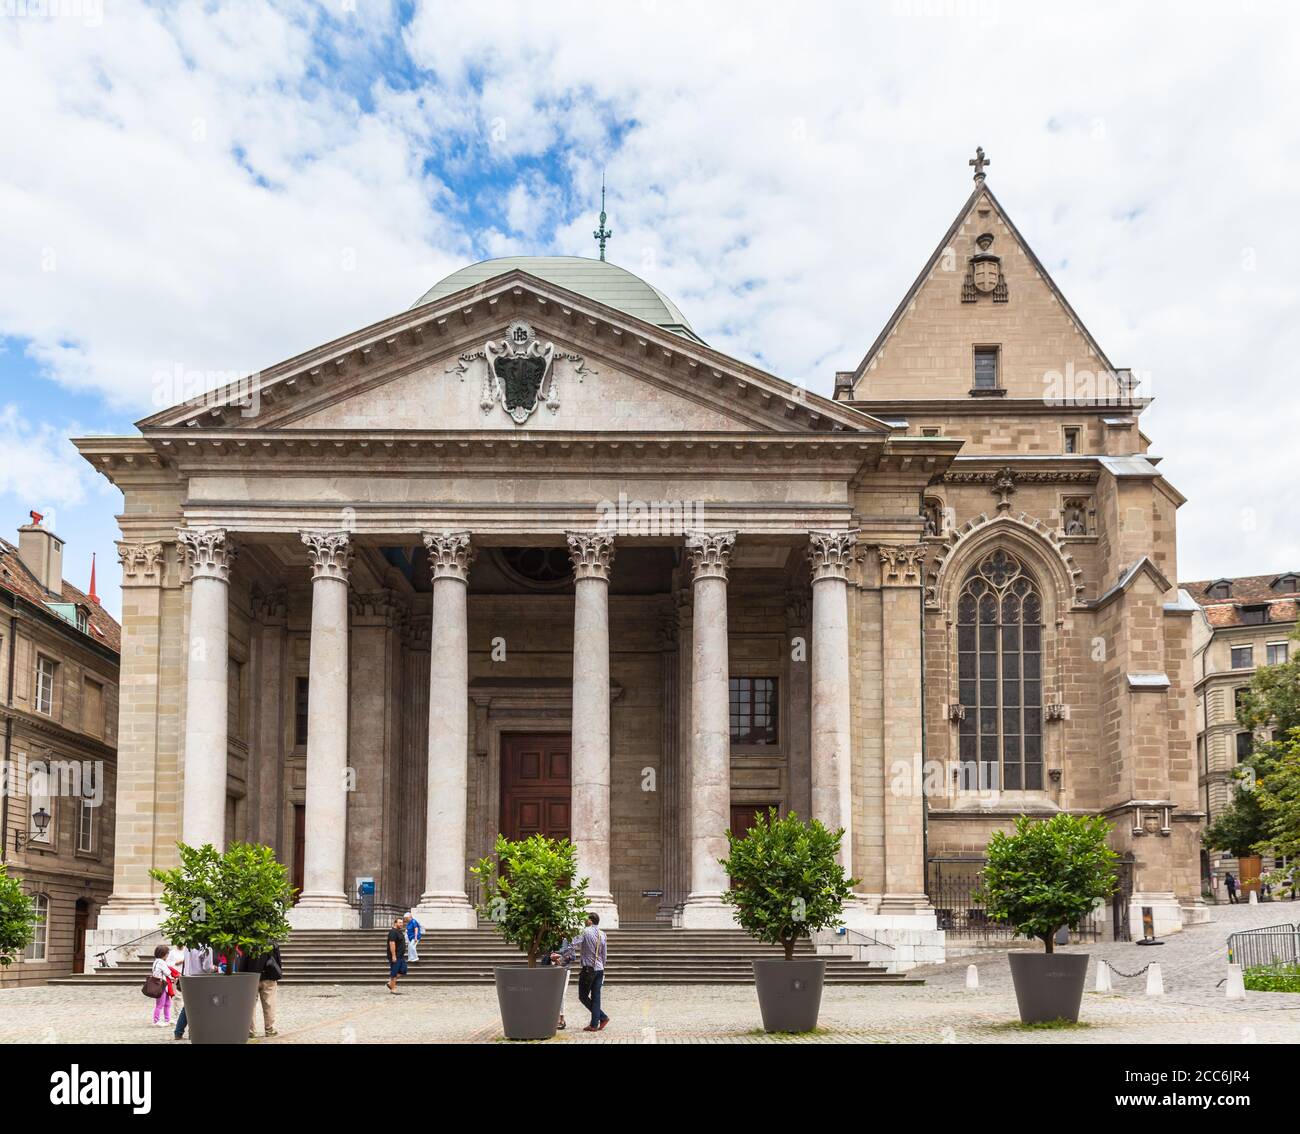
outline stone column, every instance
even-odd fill
[[[579,877],[588,877],[589,908],[600,916],[602,928],[618,927],[618,911],[610,887],[610,675],[608,603],[609,577],[615,551],[613,535],[601,532],[567,532],[566,536],[575,575],[575,609],[573,646],[571,806],[571,838],[576,847]]]
[[[839,859],[847,875],[852,875],[852,827],[851,687],[848,616],[848,570],[857,557],[855,531],[811,531],[809,551],[812,577],[811,772],[812,816],[831,829],[844,828]]]
[[[878,548],[881,578],[881,684],[883,736],[885,866],[884,891],[878,913],[895,919],[894,925],[933,929],[935,917],[925,891],[925,798],[919,786],[922,782],[922,664],[921,605],[926,547],[922,545],[883,545]]]
[[[683,928],[728,928],[734,925],[733,913],[720,899],[730,882],[718,861],[728,854],[726,832],[730,825],[730,739],[727,574],[736,532],[693,533],[686,542],[693,580],[692,670],[691,693],[691,836],[690,891],[682,912]]]
[[[309,662],[308,716],[305,805],[304,888],[289,918],[295,928],[349,928],[357,925],[357,911],[348,904],[344,876],[347,833],[348,775],[348,662],[349,628],[348,577],[352,551],[347,531],[307,531],[300,536],[309,550],[312,570],[312,616]]]
[[[189,622],[182,825],[182,842],[192,846],[211,844],[219,850],[224,849],[226,812],[228,739],[227,734],[229,649],[228,634],[229,571],[236,553],[221,528],[180,528],[177,533],[190,573],[190,618]]]
[[[428,928],[472,928],[478,923],[465,891],[468,764],[468,657],[467,587],[469,570],[475,556],[468,532],[422,533],[428,551],[432,584],[432,612],[428,747],[428,785],[426,839],[426,887],[417,911],[417,919]]]
[[[790,787],[789,809],[805,819],[812,817],[811,790],[811,727],[812,711],[810,633],[811,603],[808,591],[792,587],[786,594],[786,614],[788,693],[787,755]],[[795,651],[796,639],[802,639],[802,648]]]

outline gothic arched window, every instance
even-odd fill
[[[957,606],[959,701],[965,709],[958,736],[963,787],[1014,790],[1042,789],[1042,601],[1036,582],[1020,561],[1004,550],[994,550],[971,569],[963,583]]]

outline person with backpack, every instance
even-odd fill
[[[179,974],[167,961],[169,950],[167,945],[161,944],[154,949],[154,958],[149,979],[146,983],[146,994],[151,996],[150,983],[155,988],[161,986],[161,990],[155,999],[152,1022],[154,1026],[171,1026],[170,1014],[171,1004],[175,991],[175,979]]]
[[[276,1020],[278,983],[283,977],[282,960],[278,944],[273,946],[270,952],[245,961],[241,969],[244,972],[255,972],[259,974],[258,995],[262,1010],[264,1036],[269,1038],[278,1034],[275,1027]],[[249,1038],[255,1038],[255,1028],[250,1020]]]

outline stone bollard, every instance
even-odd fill
[[[1113,991],[1110,970],[1108,963],[1103,960],[1099,960],[1097,967],[1095,991],[1099,993]]]
[[[1253,889],[1249,891],[1248,904],[1253,905],[1257,905],[1259,901],[1257,891]]]
[[[1148,968],[1146,992],[1147,996],[1164,996],[1164,990],[1160,963],[1153,963]]]
[[[1233,963],[1228,965],[1228,972],[1225,987],[1226,998],[1230,1000],[1245,1000],[1245,993],[1243,969],[1242,965]]]
[[[966,982],[965,986],[967,990],[977,990],[979,986],[978,970],[976,964],[968,964],[966,972]]]

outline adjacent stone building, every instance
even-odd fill
[[[427,927],[473,924],[468,866],[502,833],[569,835],[606,923],[660,921],[687,928],[725,925],[724,833],[772,805],[844,827],[843,859],[859,882],[848,924],[890,944],[896,968],[942,955],[942,920],[927,894],[929,861],[969,858],[1018,813],[1099,812],[1113,821],[1133,906],[1153,906],[1161,933],[1199,915],[1198,803],[1190,649],[1193,604],[1174,587],[1177,493],[1162,477],[1137,422],[1145,404],[1128,373],[1112,367],[986,187],[980,157],[974,190],[879,339],[827,398],[710,348],[662,292],[605,260],[545,256],[487,261],[451,274],[405,311],[267,369],[247,384],[192,398],[140,422],[138,436],[78,440],[85,458],[123,490],[124,643],[117,871],[102,933],[136,934],[159,918],[149,867],[175,860],[174,842],[254,838],[274,845],[304,891],[293,915],[298,926],[355,925],[357,884],[372,879],[381,902],[417,905]]]
[[[86,594],[63,579],[63,541],[33,512],[32,522],[18,529],[18,545],[0,539],[0,688],[3,692],[3,759],[0,804],[1,859],[36,903],[37,938],[19,959],[0,971],[0,984],[32,984],[85,967],[85,936],[109,896],[113,877],[115,784],[120,629],[92,593]]]

